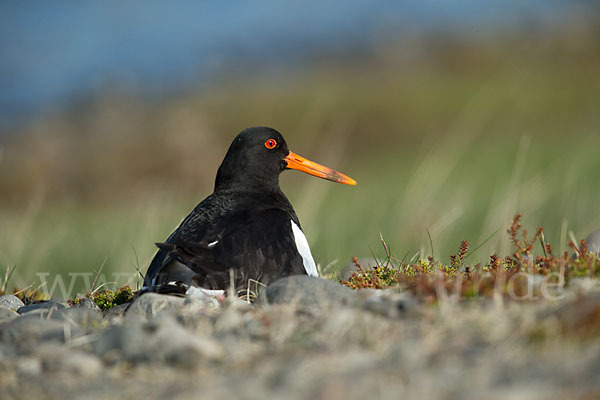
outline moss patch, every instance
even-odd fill
[[[124,286],[117,290],[104,289],[105,290],[88,293],[85,297],[95,302],[99,306],[102,311],[108,310],[118,305],[130,302],[133,298],[134,294],[133,289],[129,286]],[[69,300],[70,305],[77,304],[81,301],[81,298],[76,298]]]

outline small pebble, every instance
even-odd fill
[[[41,342],[52,341],[64,342],[75,337],[80,336],[84,333],[81,329],[67,322],[58,320],[41,318],[36,315],[25,315],[4,324],[0,332],[0,340],[4,343],[21,346],[28,348]]]
[[[42,370],[42,366],[40,358],[30,357],[22,357],[16,361],[16,369],[18,373],[24,375],[35,376],[40,374]]]
[[[284,304],[293,303],[300,306],[311,307],[328,307],[340,304],[348,304],[356,302],[358,299],[355,291],[336,282],[325,279],[303,275],[291,276],[277,280],[267,287],[262,302],[265,296],[268,304]]]
[[[17,311],[20,315],[34,311],[48,309],[63,309],[66,307],[60,303],[55,302],[51,301],[39,303],[23,306],[17,309]]]
[[[0,323],[4,322],[8,322],[11,321],[16,318],[20,316],[19,315],[18,313],[10,309],[0,307]]]
[[[132,319],[130,318],[146,320],[156,317],[159,313],[165,311],[171,313],[182,307],[186,298],[154,293],[145,293],[132,302],[127,309],[125,316],[126,319]]]
[[[597,230],[593,232],[586,238],[586,240],[588,250],[597,254],[600,254],[600,230]]]
[[[12,310],[16,310],[19,308],[24,306],[24,305],[23,301],[16,296],[12,295],[2,295],[4,296],[0,296],[0,307],[3,307]]]
[[[92,300],[87,298],[80,298],[77,303],[72,306],[74,308],[79,308],[90,309],[96,311],[101,311],[100,307]]]

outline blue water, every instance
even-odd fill
[[[378,39],[379,35],[400,35],[408,31],[415,33],[444,29],[476,32],[497,25],[510,25],[526,18],[544,20],[555,18],[568,2],[552,0],[447,0],[394,1],[352,0],[339,1],[307,0],[301,2],[267,1],[176,1],[58,0],[34,2],[0,0],[0,125],[33,115],[50,107],[59,107],[72,100],[109,87],[126,86],[142,93],[157,93],[181,89],[207,81],[223,71],[234,71],[241,74],[266,68],[301,68],[315,52],[351,51],[353,47],[367,46]]]

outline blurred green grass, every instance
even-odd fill
[[[428,50],[425,57],[402,58],[403,46],[393,44],[367,59],[316,66],[288,78],[267,76],[251,81],[229,78],[210,87],[147,102],[120,92],[108,91],[67,109],[47,114],[2,140],[0,219],[0,267],[17,264],[14,285],[39,285],[38,271],[53,275],[97,271],[101,265],[107,282],[115,272],[136,274],[136,265],[144,272],[155,250],[153,243],[164,239],[187,213],[211,191],[216,170],[231,140],[244,126],[269,125],[283,132],[292,151],[350,175],[358,181],[356,188],[337,185],[294,172],[284,172],[280,183],[297,211],[318,264],[336,269],[348,263],[351,257],[381,253],[379,239],[381,233],[397,257],[418,252],[430,256],[429,230],[436,257],[446,260],[464,238],[475,244],[497,232],[474,256],[484,262],[492,252],[505,253],[510,249],[505,231],[516,212],[523,212],[525,227],[545,226],[547,240],[564,250],[567,231],[579,238],[600,227],[600,76],[600,53],[596,42],[583,40],[554,40],[540,45],[533,39],[505,38],[495,42],[458,42]],[[84,291],[83,279],[77,280],[72,290]]]

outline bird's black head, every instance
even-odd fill
[[[226,189],[248,191],[261,191],[265,192],[279,190],[279,174],[286,169],[296,169],[321,178],[352,185],[357,184],[354,180],[336,171],[308,160],[290,151],[282,135],[274,129],[266,127],[253,127],[245,129],[239,133],[233,141],[218,171],[215,184],[215,191]]]
[[[238,134],[231,144],[227,153],[218,171],[214,190],[224,187],[244,188],[256,188],[260,190],[278,188],[278,176],[286,167],[285,157],[290,153],[285,141],[281,134],[274,129],[266,127],[253,127],[245,129]]]

